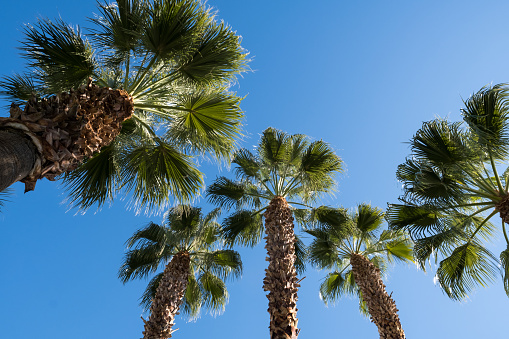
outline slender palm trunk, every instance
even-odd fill
[[[45,178],[52,180],[59,175],[77,168],[83,161],[108,144],[120,133],[122,123],[125,119],[130,118],[134,110],[133,101],[129,94],[122,90],[114,90],[110,88],[102,88],[93,84],[90,79],[88,85],[44,99],[32,98],[25,104],[24,111],[15,105],[11,105],[10,118],[0,118],[0,130],[17,130],[18,134],[25,134],[25,139],[33,142],[31,149],[37,149],[37,161],[32,162],[32,166],[28,172],[23,168],[8,169],[14,165],[10,160],[6,162],[0,162],[0,173],[15,172],[16,181],[21,181],[25,183],[25,191],[33,190],[38,179]],[[23,150],[10,148],[2,151],[4,157],[8,159],[25,157]],[[9,187],[13,182],[0,176],[0,187]]]
[[[179,252],[173,256],[172,260],[167,265],[163,273],[163,276],[156,291],[156,294],[150,309],[151,313],[147,321],[143,320],[145,324],[143,335],[143,339],[162,339],[171,338],[173,332],[172,327],[174,323],[175,316],[179,313],[179,308],[182,302],[188,282],[190,263],[190,257],[188,252]]]
[[[21,132],[16,129],[8,129],[0,130],[0,191],[1,191],[30,174],[36,162],[38,153],[36,148],[32,141],[22,132]]]
[[[298,320],[296,304],[298,287],[297,276],[295,266],[295,239],[292,213],[284,197],[275,197],[271,201],[264,215],[265,217],[266,246],[269,264],[264,281],[264,290],[270,292],[267,296],[269,303],[268,311],[270,315],[270,325],[269,327],[271,339],[297,339],[299,331],[297,327]]]
[[[352,252],[350,260],[355,281],[362,293],[362,298],[366,303],[371,316],[371,320],[378,328],[381,339],[405,339],[405,335],[400,322],[395,302],[387,293],[380,275],[380,270],[375,266],[366,257]]]

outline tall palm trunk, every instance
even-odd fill
[[[163,276],[157,288],[155,297],[150,308],[151,313],[148,321],[143,320],[145,324],[143,335],[143,339],[162,339],[171,338],[173,332],[172,327],[174,323],[175,316],[179,314],[179,308],[182,303],[186,288],[188,283],[190,264],[190,257],[188,252],[179,252],[173,256],[172,260],[167,265],[163,273]]]
[[[359,254],[352,253],[350,260],[355,281],[362,293],[362,298],[366,303],[371,316],[371,320],[378,328],[381,339],[405,339],[405,335],[400,322],[395,302],[387,293],[380,275],[380,270],[365,257]]]
[[[128,92],[95,86],[90,79],[88,84],[74,90],[43,99],[32,98],[26,104],[24,110],[13,104],[10,110],[10,118],[0,118],[0,130],[14,130],[25,135],[26,140],[31,140],[33,144],[29,147],[32,151],[37,148],[37,160],[32,162],[32,167],[28,171],[23,167],[8,169],[13,163],[0,161],[0,173],[14,172],[15,180],[25,182],[25,191],[33,190],[38,179],[45,178],[52,180],[57,176],[63,173],[77,168],[85,158],[89,157],[111,142],[120,132],[122,123],[125,119],[130,118],[133,112],[133,101]],[[21,150],[10,148],[2,151],[5,158],[22,158]],[[0,188],[9,187],[13,182],[1,177]]]
[[[298,287],[297,276],[294,263],[296,258],[295,251],[295,239],[292,213],[285,199],[279,196],[272,199],[264,215],[265,217],[266,246],[269,264],[264,281],[264,290],[270,292],[267,296],[269,303],[268,311],[270,315],[270,325],[269,327],[271,339],[297,339],[299,330],[297,327],[298,320],[296,315],[297,311],[296,304]]]
[[[496,207],[499,212],[501,218],[504,223],[509,224],[509,194],[507,195],[505,195],[502,199],[496,206]]]
[[[38,152],[32,141],[22,132],[12,128],[8,129],[0,130],[0,191],[1,191],[18,181],[29,175],[36,163]]]

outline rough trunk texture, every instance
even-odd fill
[[[38,157],[38,152],[32,141],[24,133],[19,131],[16,129],[7,128],[0,131],[0,191],[1,191],[30,174],[31,171],[35,164]]]
[[[188,252],[178,252],[168,264],[163,272],[163,276],[156,291],[156,294],[150,309],[151,313],[147,321],[143,320],[145,324],[143,335],[143,339],[162,339],[171,338],[173,332],[172,327],[174,323],[175,316],[179,314],[179,308],[182,302],[188,282],[190,263],[190,257]]]
[[[351,254],[350,260],[355,281],[361,290],[363,299],[366,303],[371,316],[371,320],[378,328],[381,339],[405,339],[405,335],[401,325],[394,300],[388,295],[380,275],[380,270],[375,266],[366,258],[359,254]]]
[[[501,218],[504,223],[509,224],[509,195],[507,195],[502,198],[502,199],[496,206],[496,207],[499,212]]]
[[[267,296],[269,303],[268,311],[270,315],[270,325],[269,327],[271,339],[296,339],[299,334],[296,303],[298,287],[299,287],[295,266],[295,239],[292,213],[286,201],[283,197],[275,197],[271,201],[264,215],[265,219],[266,245],[268,256],[266,259],[269,263],[264,282],[264,290],[270,292]]]
[[[25,177],[17,179],[25,183],[25,191],[34,189],[37,180],[45,177],[52,180],[60,174],[77,168],[83,160],[110,143],[120,132],[122,122],[131,116],[134,110],[132,98],[124,91],[98,87],[90,82],[71,92],[66,92],[47,98],[40,99],[33,98],[27,102],[23,110],[12,103],[9,118],[0,118],[0,131],[7,128],[15,129],[25,134],[27,138],[31,139],[38,152],[38,156],[31,171]],[[0,173],[5,170],[0,167]]]

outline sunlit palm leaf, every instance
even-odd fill
[[[493,278],[497,271],[497,261],[493,254],[483,247],[473,242],[469,242],[454,249],[451,255],[440,262],[437,272],[438,280],[444,291],[451,299],[461,300],[466,298],[476,285],[486,286],[487,282],[492,282]]]
[[[228,293],[226,289],[226,285],[224,284],[223,280],[209,272],[204,272],[198,279],[201,286],[202,287],[204,303],[214,314],[221,313],[224,311],[225,306],[228,301]]]
[[[258,213],[254,213],[250,210],[239,210],[223,220],[222,233],[228,244],[232,245],[235,244],[241,244],[245,246],[254,246],[261,240],[263,233],[263,227],[262,216]]]

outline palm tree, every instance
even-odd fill
[[[119,271],[119,278],[125,283],[130,280],[145,277],[156,272],[161,265],[166,265],[165,269],[151,280],[141,299],[141,303],[146,309],[150,308],[150,317],[145,322],[144,339],[158,339],[169,338],[175,330],[172,330],[175,317],[181,310],[193,317],[197,317],[203,304],[213,312],[222,312],[228,300],[228,294],[224,279],[230,276],[238,277],[243,269],[240,256],[236,251],[221,249],[220,226],[216,220],[220,212],[218,208],[203,216],[200,208],[181,205],[168,210],[163,225],[150,223],[144,228],[136,232],[127,242],[129,250]]]
[[[360,204],[354,213],[349,214],[343,209],[322,208],[315,211],[312,218],[319,226],[305,231],[314,237],[309,249],[309,259],[313,264],[322,269],[335,269],[329,273],[320,287],[320,293],[322,300],[326,303],[334,301],[343,294],[349,294],[358,295],[361,311],[371,314],[371,320],[377,327],[381,338],[406,338],[400,322],[395,302],[387,292],[381,277],[387,265],[395,260],[412,261],[412,243],[408,235],[400,231],[380,231],[383,224],[383,212],[379,209],[366,204]]]
[[[428,260],[442,258],[436,272],[439,284],[450,298],[461,300],[478,284],[484,286],[494,278],[500,264],[503,276],[505,291],[509,296],[509,241],[505,225],[509,220],[509,171],[500,172],[498,166],[507,160],[509,148],[507,87],[502,84],[483,88],[465,101],[462,111],[463,123],[437,119],[425,123],[410,141],[411,155],[398,167],[397,178],[403,182],[404,193],[399,204],[391,204],[386,216],[393,230],[405,229],[416,239],[414,251],[416,258],[424,269]],[[508,247],[500,255],[500,261],[482,244],[494,235],[495,227],[490,221],[497,213],[502,219],[501,228]]]
[[[268,292],[270,323],[270,335],[271,339],[288,338],[298,338],[296,310],[297,292],[299,286],[296,275],[296,238],[294,232],[293,212],[289,204],[299,205],[312,202],[321,194],[329,192],[334,184],[333,175],[341,170],[342,161],[334,153],[330,146],[322,141],[310,142],[305,135],[290,135],[269,127],[263,133],[255,154],[243,148],[234,154],[233,161],[236,165],[237,182],[220,176],[207,190],[207,195],[211,203],[227,208],[235,207],[236,211],[223,222],[223,234],[230,244],[237,243],[253,246],[260,241],[263,232],[262,215],[265,219],[266,246],[269,264],[264,281],[264,290]],[[286,200],[296,198],[298,202]]]
[[[243,114],[239,106],[241,99],[229,90],[237,75],[247,69],[247,53],[240,47],[240,39],[229,26],[215,19],[215,14],[199,0],[119,0],[113,4],[99,4],[99,15],[89,20],[96,26],[86,34],[60,20],[52,21],[43,18],[36,25],[25,25],[21,50],[28,61],[29,73],[4,77],[1,83],[2,94],[13,101],[9,118],[0,118],[0,191],[17,181],[25,182],[27,190],[32,190],[37,179],[45,177],[51,180],[66,172],[64,182],[70,193],[70,201],[84,209],[111,200],[118,191],[131,192],[136,206],[164,206],[170,196],[183,200],[198,192],[203,184],[202,175],[194,161],[195,155],[207,155],[226,160],[235,147]]]

